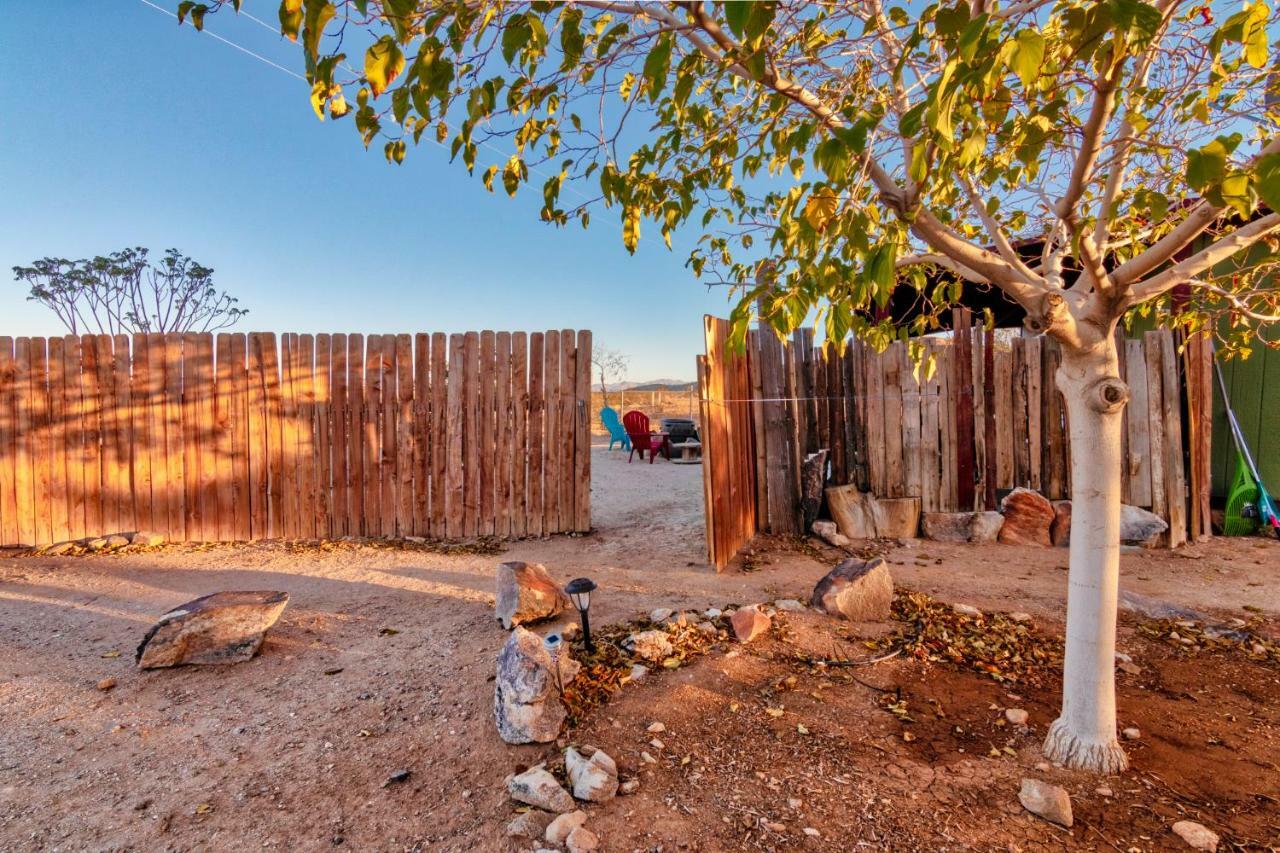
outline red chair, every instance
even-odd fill
[[[623,424],[631,443],[631,454],[628,459],[629,464],[637,451],[643,460],[646,449],[650,455],[651,465],[659,449],[669,459],[669,435],[664,432],[651,432],[650,427],[650,420],[644,413],[637,410],[633,410],[626,413],[623,418]]]

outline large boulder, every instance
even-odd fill
[[[971,529],[974,513],[970,512],[927,512],[922,514],[922,536],[926,539],[943,542],[967,542],[971,534]]]
[[[267,630],[275,624],[288,602],[288,594],[280,591],[225,591],[198,598],[168,612],[147,632],[136,651],[136,663],[142,670],[188,664],[206,665],[235,663],[249,660],[261,649]]]
[[[884,560],[878,557],[866,562],[852,558],[840,563],[818,582],[811,597],[811,604],[831,615],[838,616],[854,621],[875,621],[889,618],[893,597],[893,582]]]
[[[571,746],[566,750],[565,757],[566,770],[572,787],[573,796],[577,799],[592,802],[604,802],[616,796],[619,784],[617,767],[613,759],[602,750],[597,749],[587,757]]]
[[[534,622],[556,616],[571,605],[567,596],[542,565],[515,561],[501,563],[498,567],[496,581],[495,616],[505,629],[510,629],[516,625]]]
[[[1158,516],[1153,513],[1141,508],[1125,504],[1121,506],[1120,533],[1120,541],[1125,544],[1148,544],[1158,536],[1168,530],[1168,524]]]
[[[505,742],[514,744],[551,742],[557,738],[567,715],[560,695],[563,688],[573,680],[580,668],[565,648],[560,648],[553,661],[552,651],[537,634],[517,626],[498,655],[495,690],[494,715],[499,734]]]
[[[1070,540],[1072,513],[1072,504],[1070,500],[1053,501],[1054,517],[1050,527],[1050,539],[1053,545],[1059,547],[1068,547]]]
[[[975,543],[989,543],[998,541],[999,534],[1004,524],[1004,517],[999,511],[981,511],[973,513],[969,533],[969,541]]]
[[[1054,517],[1054,509],[1050,501],[1036,491],[1020,487],[1014,490],[1002,500],[1001,510],[1005,518],[998,537],[1000,543],[1051,546],[1050,530]]]

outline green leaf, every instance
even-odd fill
[[[670,62],[673,45],[673,37],[669,34],[663,34],[645,59],[643,73],[650,100],[656,102],[666,84],[670,66]]]
[[[336,15],[336,10],[333,4],[327,0],[306,0],[304,17],[303,44],[309,61],[313,63],[317,60],[319,52],[319,44],[327,24]]]
[[[902,115],[899,125],[899,132],[906,137],[915,137],[921,129],[925,110],[928,105],[926,101],[921,101]]]
[[[302,0],[281,0],[278,15],[281,26],[281,33],[292,41],[297,41],[303,18],[302,9]]]
[[[562,18],[560,34],[560,45],[563,58],[561,70],[568,70],[576,66],[582,57],[585,47],[585,40],[580,28],[582,13],[577,7],[567,7]]]
[[[1045,53],[1045,40],[1040,34],[1032,30],[1025,29],[1018,32],[1015,38],[1015,49],[1012,54],[1009,65],[1011,71],[1017,75],[1025,87],[1030,88],[1038,78]]]
[[[738,38],[742,38],[745,34],[748,21],[751,15],[751,8],[753,4],[749,2],[740,2],[740,0],[728,0],[724,4],[724,12],[726,21],[732,33]]]
[[[1228,151],[1219,138],[1200,149],[1194,149],[1187,152],[1186,177],[1188,185],[1195,190],[1203,192],[1219,183],[1225,175]]]
[[[532,38],[533,32],[526,15],[513,16],[504,29],[502,37],[502,53],[505,60],[508,64],[512,64],[518,54]]]
[[[1257,194],[1272,211],[1280,211],[1280,153],[1272,153],[1259,158],[1254,167],[1254,183]]]
[[[1110,0],[1109,6],[1114,25],[1123,32],[1135,37],[1141,43],[1148,42],[1157,32],[1162,20],[1161,12],[1145,0]]]
[[[365,55],[364,67],[365,75],[375,98],[382,94],[399,75],[403,70],[405,62],[403,53],[392,36],[386,35],[369,47]]]

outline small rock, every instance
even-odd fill
[[[407,781],[411,775],[411,771],[407,769],[399,769],[391,774],[382,784],[383,789],[391,785],[401,783]]]
[[[1018,708],[1010,708],[1005,710],[1005,717],[1009,723],[1019,726],[1026,725],[1029,718],[1028,711]]]
[[[714,624],[709,621],[702,621],[696,624],[696,629],[705,635],[710,638],[718,637],[719,631]]]
[[[814,522],[811,527],[811,532],[827,543],[838,548],[844,548],[852,544],[849,538],[839,532],[838,527],[834,521],[819,520]]]
[[[988,543],[997,542],[1004,523],[1004,517],[999,511],[981,511],[973,514],[970,529],[969,541],[975,543]]]
[[[1120,539],[1123,544],[1146,544],[1168,529],[1167,523],[1158,516],[1144,509],[1134,506],[1123,504],[1121,508],[1120,529]]]
[[[889,618],[893,595],[893,580],[883,559],[875,558],[866,562],[853,558],[840,563],[818,582],[811,597],[811,605],[829,614],[842,617],[851,621],[877,621]]]
[[[729,619],[736,639],[741,643],[747,643],[769,630],[771,623],[770,618],[755,607],[748,607],[737,611]]]
[[[1132,662],[1132,657],[1128,654],[1121,652],[1117,651],[1114,653],[1115,659],[1119,662],[1123,662],[1127,663]]]
[[[597,850],[599,846],[599,841],[596,835],[584,827],[578,827],[571,832],[566,840],[566,846],[569,853],[586,853]]]
[[[926,512],[921,515],[922,534],[924,538],[935,541],[960,543],[969,541],[974,513],[970,512]]]
[[[165,537],[158,533],[147,531],[140,531],[133,534],[130,540],[131,545],[142,547],[157,547],[165,543]]]
[[[800,612],[806,609],[805,605],[800,601],[793,599],[779,599],[774,602],[774,606],[779,610],[791,612]]]
[[[77,546],[76,541],[64,541],[49,546],[40,553],[44,556],[60,556],[69,552]]]
[[[713,607],[704,611],[703,615],[708,619],[713,620],[719,618],[722,614],[721,610]]]
[[[1128,727],[1122,730],[1122,736],[1127,740],[1138,740],[1141,736],[1141,732],[1139,728],[1135,727]]]
[[[649,764],[656,764],[657,760],[651,755],[646,751],[642,751],[640,755],[641,760]]]
[[[1113,791],[1108,787],[1104,786],[1100,786],[1095,789],[1095,793],[1100,796],[1107,797],[1113,797]]]
[[[517,561],[502,562],[498,567],[496,577],[495,616],[505,629],[510,629],[516,625],[538,621],[556,616],[571,605],[567,596],[542,565]]]
[[[624,643],[636,657],[653,662],[659,662],[672,655],[674,651],[669,636],[666,632],[658,630],[649,630],[631,634]]]
[[[663,751],[665,748],[665,743],[659,739],[655,738],[649,742],[649,746],[653,748],[658,751]]]
[[[592,802],[604,802],[615,797],[619,785],[617,768],[614,760],[602,750],[597,749],[587,758],[573,747],[569,747],[565,754],[566,771],[571,783],[573,796],[577,799]]]
[[[129,538],[122,535],[117,534],[106,537],[106,543],[105,548],[108,550],[115,550],[126,547],[130,544]]]
[[[576,829],[584,825],[587,819],[586,812],[579,810],[561,814],[553,819],[547,826],[544,835],[545,840],[549,843],[559,845],[564,844],[570,834]]]
[[[640,780],[632,778],[620,783],[618,792],[622,795],[629,795],[634,793],[640,789]]]
[[[117,683],[116,679],[112,677],[107,677],[97,682],[97,689],[101,691],[109,691],[115,687],[116,687]]]
[[[518,816],[508,823],[507,830],[507,835],[511,837],[521,837],[536,840],[543,839],[548,826],[556,816],[542,810],[531,810]]]
[[[655,608],[649,615],[649,621],[656,623],[661,623],[670,618],[674,613],[673,609],[665,608]]]
[[[138,668],[149,669],[189,664],[203,665],[237,663],[251,659],[263,645],[267,630],[276,622],[288,603],[288,593],[275,591],[216,592],[186,603],[164,614],[147,633],[138,647],[135,658]]]
[[[1055,516],[1054,509],[1049,500],[1034,490],[1018,487],[1001,501],[1001,510],[1004,516],[1004,522],[998,535],[998,541],[1007,544],[1017,544],[1051,546],[1050,528]]]
[[[1173,824],[1171,828],[1172,832],[1180,837],[1186,844],[1194,849],[1211,852],[1216,851],[1219,843],[1219,836],[1198,822],[1183,820]]]
[[[1117,664],[1117,668],[1124,672],[1133,675],[1141,674],[1141,668],[1139,665],[1129,662],[1122,661]]]
[[[1050,527],[1050,539],[1053,545],[1059,547],[1069,547],[1072,515],[1072,502],[1067,500],[1053,502],[1054,517]]]
[[[647,727],[646,731],[652,734],[659,734],[666,731],[666,726],[661,722],[655,721]]]
[[[90,538],[84,543],[84,547],[91,552],[99,552],[108,548],[108,540],[104,537]]]
[[[810,827],[803,828],[803,832],[806,836],[813,837],[820,837],[821,833],[816,828]]]
[[[633,682],[637,682],[641,681],[649,674],[650,670],[646,667],[640,664],[634,664],[631,669],[630,676],[630,680]]]
[[[1033,621],[1033,617],[1029,614],[1024,612],[1014,612],[1008,614],[1008,618],[1012,621],[1018,623],[1029,623]]]
[[[509,776],[506,781],[509,794],[515,800],[557,814],[574,811],[574,799],[561,786],[554,776],[546,770],[543,765],[538,765],[520,774]]]
[[[1023,778],[1019,795],[1019,801],[1030,812],[1044,819],[1067,828],[1073,825],[1072,809],[1068,792],[1063,788],[1043,781]]]
[[[970,605],[961,603],[956,603],[951,606],[952,611],[958,614],[974,618],[980,618],[984,616],[983,612],[979,609]]]

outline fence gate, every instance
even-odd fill
[[[564,331],[394,335],[261,333],[93,335],[48,338],[0,337],[0,546],[35,545],[131,530],[151,530],[177,541],[243,541],[267,538],[391,537],[514,538],[590,529],[590,464],[589,405],[591,332]]]

